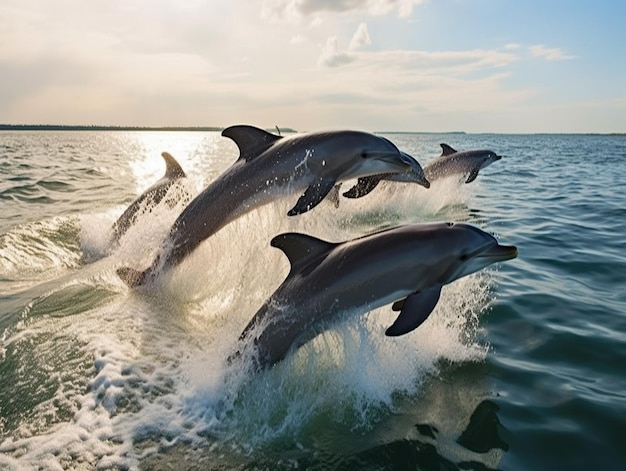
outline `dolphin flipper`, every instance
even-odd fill
[[[406,299],[393,303],[392,310],[401,310],[400,314],[391,326],[384,332],[388,336],[399,336],[410,332],[421,325],[428,317],[435,307],[440,297],[442,285],[437,285],[427,290],[418,292],[409,295]]]
[[[337,181],[333,178],[323,177],[316,182],[309,186],[302,196],[299,199],[296,204],[288,213],[289,216],[299,215],[308,211],[318,205],[331,190]]]
[[[470,183],[474,181],[477,178],[478,174],[478,169],[475,169],[471,171],[465,183]]]
[[[366,195],[372,191],[378,184],[382,179],[384,175],[376,175],[372,176],[358,178],[357,184],[349,190],[343,193],[344,197],[355,199]]]

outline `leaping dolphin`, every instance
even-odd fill
[[[420,183],[420,178],[429,182],[456,174],[466,179],[464,183],[470,183],[475,180],[478,175],[479,170],[502,158],[502,157],[489,150],[475,150],[458,152],[449,145],[442,143],[442,154],[434,160],[421,168],[408,173],[371,176],[359,178],[357,184],[342,195],[348,198],[359,198],[368,194],[383,180],[402,182],[415,182]],[[431,185],[423,185],[427,188]]]
[[[342,243],[332,243],[299,233],[287,233],[276,236],[270,244],[282,250],[291,262],[291,269],[287,277],[255,315],[240,336],[242,348],[230,361],[251,347],[257,369],[270,367],[284,358],[292,347],[302,345],[328,326],[329,322],[345,313],[361,314],[391,303],[393,311],[401,311],[396,320],[386,331],[387,336],[400,336],[413,330],[425,321],[438,302],[442,286],[494,263],[517,257],[517,247],[499,245],[493,236],[474,226],[462,223],[429,223],[401,226]]]
[[[413,160],[414,163],[410,172],[387,174],[381,174],[362,177],[358,179],[356,184],[350,189],[342,194],[343,196],[349,198],[359,198],[368,194],[376,187],[381,180],[412,183],[416,183],[426,188],[430,188],[430,183],[426,176],[424,171],[420,165],[416,160]]]
[[[182,168],[173,156],[167,152],[163,152],[161,155],[165,161],[166,167],[165,173],[162,178],[142,193],[122,214],[112,226],[113,238],[118,242],[136,220],[139,215],[140,210],[147,210],[159,204],[163,199],[171,187],[180,179],[186,177],[185,173]]]
[[[152,266],[142,272],[126,267],[117,270],[118,275],[131,287],[140,285],[156,277],[157,272],[177,265],[197,248],[199,244],[230,222],[250,211],[275,200],[285,194],[302,193],[294,207],[288,212],[289,216],[301,214],[318,205],[338,182],[367,175],[410,172],[416,163],[413,158],[399,151],[397,147],[387,139],[364,132],[347,130],[309,133],[287,137],[281,137],[255,127],[244,125],[235,125],[222,130],[222,135],[233,140],[240,150],[240,157],[234,164],[215,180],[186,207],[172,226],[168,239],[157,255]]]
[[[503,158],[490,150],[474,150],[458,152],[449,145],[442,143],[442,154],[438,157],[424,166],[424,171],[427,178],[431,181],[453,175],[459,175],[463,178],[466,178],[465,183],[470,183],[476,179],[480,170],[486,167],[492,163]]]

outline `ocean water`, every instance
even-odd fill
[[[163,175],[162,150],[175,156],[187,173],[186,190],[196,194],[238,157],[235,145],[215,132],[72,132],[0,132],[0,469],[282,469],[349,470],[624,469],[626,416],[626,136],[545,135],[385,134],[423,164],[440,154],[438,143],[445,142],[460,150],[488,148],[504,156],[466,186],[451,179],[435,183],[429,190],[411,184],[387,182],[359,201],[342,199],[338,208],[327,202],[294,219],[285,215],[296,199],[287,197],[238,219],[205,242],[188,260],[149,289],[129,291],[114,273],[118,266],[146,267],[183,206],[160,206],[142,216],[116,247],[110,241],[111,225],[134,198]],[[338,322],[269,371],[255,375],[228,371],[225,364],[241,330],[289,271],[286,257],[268,243],[279,232],[299,231],[337,242],[393,225],[434,220],[471,222],[494,234],[501,243],[517,245],[520,257],[445,286],[441,301],[426,323],[405,337],[386,338],[383,331],[395,318],[389,306]]]

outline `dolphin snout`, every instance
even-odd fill
[[[421,166],[417,160],[408,154],[400,151],[402,157],[404,161],[408,163],[409,167],[407,173],[411,175],[414,182],[419,184],[426,188],[430,188],[430,183],[425,176],[424,172]]]
[[[510,245],[502,245],[496,244],[481,254],[481,257],[486,257],[491,258],[497,261],[504,261],[512,259],[518,257],[518,250],[516,246]]]

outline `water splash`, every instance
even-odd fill
[[[233,371],[225,361],[237,346],[238,336],[254,313],[288,273],[288,262],[282,253],[268,246],[272,237],[281,232],[299,231],[337,242],[401,222],[438,219],[452,206],[464,213],[468,193],[401,185],[377,188],[366,200],[342,200],[339,209],[325,202],[313,211],[293,219],[285,216],[293,201],[288,197],[237,219],[206,241],[186,261],[145,291],[128,292],[113,271],[120,266],[148,267],[182,208],[163,206],[142,216],[116,247],[109,244],[108,230],[120,208],[80,218],[81,249],[99,261],[75,273],[85,284],[58,286],[30,303],[29,324],[3,333],[4,362],[28,358],[20,354],[27,345],[39,356],[23,364],[23,371],[31,373],[43,360],[43,352],[56,350],[59,359],[73,351],[78,364],[67,372],[75,388],[56,387],[49,398],[39,398],[28,421],[42,426],[6,437],[0,444],[0,451],[25,463],[83,463],[90,466],[133,467],[157,454],[195,447],[207,456],[226,455],[230,464],[253,452],[269,450],[278,443],[313,449],[321,429],[334,428],[362,436],[372,432],[382,420],[402,410],[402,398],[418,396],[426,383],[439,374],[441,364],[482,361],[488,348],[477,339],[478,317],[489,301],[490,272],[464,278],[445,288],[439,305],[424,325],[411,334],[395,339],[385,338],[384,331],[393,318],[388,307],[358,316],[346,316],[270,370],[251,377],[245,369]],[[79,303],[98,287],[105,286],[97,302]],[[69,404],[48,421],[41,419],[59,404]],[[74,260],[82,252],[75,247],[61,259]],[[68,304],[78,306],[76,310],[63,311]]]

